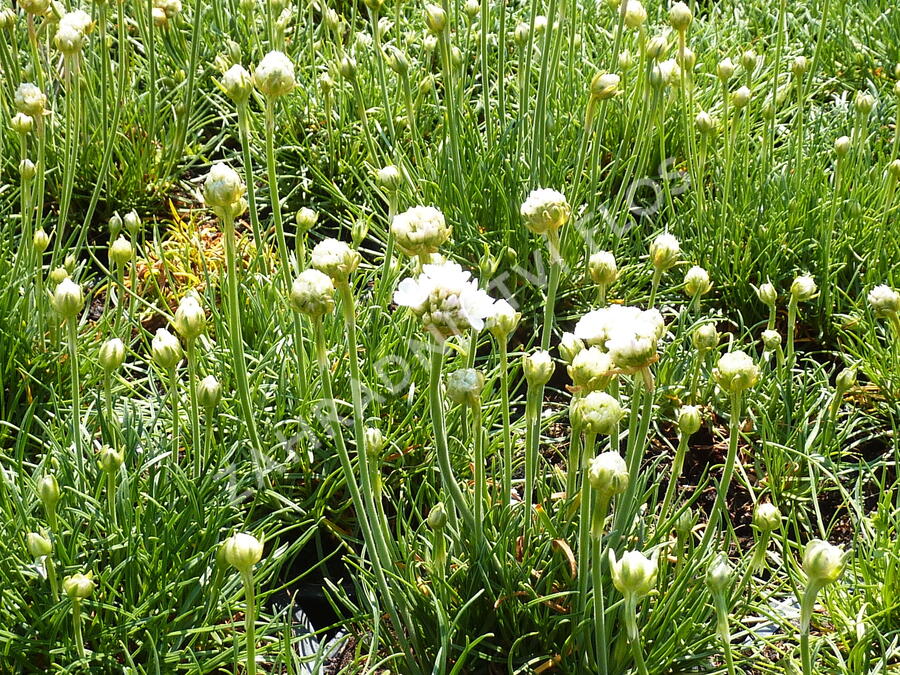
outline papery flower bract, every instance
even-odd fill
[[[505,341],[515,330],[521,318],[521,314],[512,307],[509,302],[502,298],[495,301],[492,307],[492,311],[485,319],[485,325],[488,331],[499,341]]]
[[[541,188],[532,191],[520,207],[520,213],[527,228],[534,233],[542,235],[557,231],[561,227],[567,222],[571,214],[571,209],[564,195],[558,191],[546,188]]]
[[[421,318],[424,326],[440,340],[456,335],[460,335],[470,329],[478,331],[484,327],[484,319],[492,315],[494,302],[487,293],[479,288],[477,280],[471,278],[471,274],[452,261],[424,265],[422,273],[417,278],[406,278],[401,281],[394,295],[394,301],[397,305],[408,307]]]
[[[47,98],[39,88],[32,83],[24,82],[19,85],[14,94],[14,103],[17,111],[33,118],[37,118],[43,115],[47,104]]]
[[[615,398],[604,392],[594,391],[573,400],[570,413],[574,425],[590,433],[605,435],[612,434],[617,424],[625,414],[619,403]]]
[[[618,271],[615,257],[610,251],[598,251],[591,255],[588,262],[588,267],[591,278],[596,284],[603,285],[609,285],[615,282],[618,277]]]
[[[64,319],[69,320],[74,319],[81,311],[85,302],[81,287],[70,279],[66,277],[59,282],[54,291],[51,297],[51,303],[53,310]]]
[[[579,352],[575,355],[567,369],[569,375],[576,389],[581,393],[604,389],[608,386],[613,374],[614,365],[610,354],[601,350],[596,345]]]
[[[394,216],[390,229],[400,250],[410,257],[414,256],[427,257],[436,252],[450,237],[452,228],[446,224],[444,216],[439,209],[429,206],[416,206]]]
[[[620,560],[617,560],[614,550],[610,548],[609,553],[611,575],[615,587],[624,595],[632,595],[638,598],[645,597],[655,587],[658,568],[655,556],[648,558],[640,551],[626,551]]]
[[[79,600],[89,597],[93,591],[96,585],[93,579],[92,573],[85,574],[77,573],[64,579],[62,586],[63,590],[70,599]]]
[[[197,338],[205,331],[206,325],[206,319],[204,311],[197,298],[193,293],[190,293],[183,297],[175,313],[173,324],[178,334],[186,340],[192,340]]]
[[[173,335],[165,328],[158,328],[151,344],[151,355],[155,363],[165,370],[170,371],[174,369],[182,359],[183,351],[178,338]]]
[[[78,9],[65,13],[61,18],[59,22],[59,27],[67,26],[72,28],[87,35],[91,33],[93,29],[93,21],[88,13],[82,10]]]

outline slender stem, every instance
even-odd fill
[[[655,305],[655,301],[661,279],[662,271],[661,269],[655,267],[652,278],[650,295],[648,303],[648,308],[653,308]]]
[[[281,267],[280,274],[284,291],[289,291],[291,284],[291,269],[283,226],[281,206],[278,189],[274,145],[275,120],[274,111],[275,100],[269,96],[266,100],[265,112],[266,132],[266,156],[269,188],[270,200],[276,232],[277,244]]]
[[[508,348],[508,340],[504,338],[499,340],[500,356],[500,376],[501,412],[503,428],[503,492],[501,504],[509,504],[512,490],[512,477],[513,453],[511,431],[509,381]]]
[[[80,412],[80,380],[77,345],[77,318],[66,319],[68,335],[69,359],[70,363],[72,402],[72,432],[76,462],[78,469],[79,479],[82,483],[85,479]]]
[[[74,599],[72,606],[73,625],[74,631],[74,637],[78,654],[81,660],[85,658],[85,652],[82,634],[82,628],[81,603],[80,599]]]
[[[713,538],[714,534],[718,529],[718,521],[725,508],[727,496],[735,465],[740,431],[741,405],[741,395],[738,391],[731,394],[731,418],[729,422],[729,445],[722,476],[718,488],[715,502],[711,510],[700,548],[702,550],[707,550]]]
[[[169,373],[169,391],[170,403],[172,411],[172,461],[177,463],[179,448],[179,435],[180,417],[178,387],[178,380],[177,367],[173,367]]]
[[[534,495],[540,439],[540,422],[543,393],[543,386],[529,386],[526,396],[526,426],[527,432],[525,458],[525,476],[523,500],[525,510],[524,527],[524,534],[526,541],[530,531],[532,522]]]
[[[107,497],[108,507],[112,524],[114,530],[118,531],[118,527],[116,503],[116,476],[114,471],[107,471]]]
[[[580,508],[578,528],[578,576],[579,584],[578,621],[572,623],[577,630],[581,621],[587,618],[587,608],[590,577],[588,571],[592,563],[590,556],[590,538],[592,522],[593,492],[587,479],[587,465],[593,457],[596,439],[596,434],[585,430],[584,437],[584,444],[580,466]]]
[[[200,429],[200,417],[197,393],[197,367],[196,360],[197,356],[195,339],[189,339],[187,343],[188,375],[189,383],[189,392],[191,411],[191,421],[194,473],[195,478],[200,478],[202,469],[202,447],[203,441]]]
[[[221,214],[225,232],[226,262],[227,277],[226,275],[228,300],[226,316],[231,350],[231,355],[244,422],[251,444],[251,451],[255,465],[258,470],[262,470],[262,448],[257,430],[247,375],[241,325],[235,246],[234,221],[233,215],[227,209]]]
[[[547,238],[550,260],[550,268],[549,283],[543,317],[543,327],[541,337],[541,349],[545,351],[549,348],[552,334],[555,316],[555,301],[560,278],[562,261],[559,251],[559,241],[558,232],[554,230],[547,233]]]
[[[813,671],[812,667],[813,665],[809,641],[810,635],[810,628],[812,613],[814,608],[816,597],[820,588],[819,584],[813,582],[809,582],[804,592],[803,598],[801,600],[801,613],[799,630],[800,632],[800,644],[802,668],[803,675],[812,675]]]
[[[788,313],[787,341],[786,348],[786,363],[788,368],[792,368],[794,364],[794,348],[795,330],[798,308],[797,302],[792,295],[789,302]]]
[[[55,565],[52,558],[52,555],[47,555],[44,559],[44,565],[54,601],[59,601],[59,592],[57,575]]]
[[[644,660],[637,622],[637,599],[632,592],[625,597],[624,617],[628,638],[636,668],[639,675],[648,675],[647,667]]]
[[[675,456],[673,461],[672,470],[661,509],[659,515],[659,523],[666,521],[673,499],[677,484],[682,472],[685,456],[688,446],[689,436],[686,434],[680,434]]]
[[[474,490],[475,495],[474,516],[476,524],[484,523],[484,509],[486,501],[487,490],[484,451],[484,431],[482,427],[482,411],[480,401],[471,406],[472,414],[472,432],[474,439],[474,479],[475,483]]]
[[[263,236],[260,224],[256,200],[255,181],[251,155],[250,140],[249,109],[246,103],[237,104],[238,123],[242,154],[242,161],[244,169],[248,209],[256,250],[254,259],[255,269],[260,270],[260,261],[265,261]]]
[[[592,518],[591,545],[591,565],[593,594],[595,641],[595,650],[600,665],[599,672],[608,673],[608,652],[605,616],[605,597],[603,583],[603,565],[606,557],[602,555],[602,537],[609,506],[609,498],[599,494],[598,502],[593,511]]]
[[[728,618],[728,610],[726,606],[726,593],[714,593],[714,601],[717,617],[717,632],[721,641],[727,669],[729,675],[735,675],[735,669],[731,641],[731,637]]]
[[[246,658],[246,667],[248,675],[255,675],[257,671],[256,664],[255,610],[255,596],[252,572],[242,573],[242,578],[246,601],[245,618]]]

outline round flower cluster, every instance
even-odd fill
[[[14,103],[17,111],[36,119],[44,114],[47,104],[47,97],[37,86],[32,83],[25,82],[19,85],[15,92],[14,99]]]
[[[271,51],[265,55],[256,67],[253,74],[253,82],[264,96],[274,98],[282,96],[290,92],[296,86],[296,81],[293,64],[283,52],[277,51]]]
[[[431,206],[415,206],[395,216],[391,224],[391,233],[394,237],[399,248],[407,255],[425,257],[437,252],[440,246],[444,244],[450,237],[452,228],[448,226],[441,211]]]
[[[314,318],[318,318],[334,310],[334,286],[330,277],[316,269],[308,269],[303,271],[293,283],[289,297],[290,304],[293,309]]]
[[[311,263],[314,268],[330,277],[335,285],[348,283],[350,277],[356,270],[361,260],[360,254],[344,242],[331,238],[320,241],[314,248],[311,254]]]
[[[665,325],[661,314],[656,309],[642,310],[636,307],[613,305],[597,310],[591,311],[580,319],[575,327],[574,333],[576,337],[607,352],[617,368],[627,372],[632,372],[647,367],[655,360],[658,342],[665,330]]]
[[[398,305],[408,307],[421,318],[425,328],[442,341],[454,335],[459,335],[470,329],[481,330],[484,326],[484,319],[492,315],[494,302],[487,293],[479,288],[477,280],[471,278],[471,274],[452,261],[438,264],[426,264],[418,278],[406,278],[401,281],[394,295],[394,300]]]

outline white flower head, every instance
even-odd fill
[[[399,248],[408,256],[418,256],[427,257],[436,252],[450,237],[452,228],[448,226],[441,211],[431,206],[415,206],[395,216],[391,224],[391,231]]]
[[[499,299],[494,302],[492,309],[492,313],[485,318],[485,325],[492,335],[499,340],[506,340],[510,334],[514,331],[521,317],[521,313],[516,311],[509,302],[504,299]]]
[[[33,118],[37,118],[44,114],[47,103],[46,95],[33,83],[26,82],[19,85],[15,92],[14,99],[15,106],[18,111]]]
[[[650,258],[653,265],[657,270],[664,271],[672,267],[677,263],[681,252],[680,245],[676,237],[668,233],[664,233],[657,236],[650,246]]]
[[[889,317],[896,314],[900,311],[900,293],[885,285],[880,285],[873,288],[868,294],[867,299],[877,317]]]
[[[591,311],[579,320],[575,327],[575,336],[608,352],[616,367],[627,372],[632,372],[648,366],[655,360],[659,340],[665,332],[664,320],[657,309],[643,310],[636,307],[613,305],[597,310]]]
[[[330,277],[316,269],[306,269],[293,282],[288,300],[294,310],[308,315],[317,318],[329,313],[334,310],[334,286]]]
[[[610,251],[598,251],[590,256],[588,264],[589,272],[592,279],[597,285],[609,285],[616,281],[618,277],[618,271],[615,257]]]
[[[212,210],[230,208],[240,202],[245,190],[244,184],[238,173],[224,162],[218,162],[212,165],[203,185],[203,196],[206,203]]]
[[[344,242],[333,238],[328,238],[318,243],[314,248],[311,254],[311,263],[314,268],[330,277],[335,284],[347,283],[350,277],[356,270],[361,260],[360,254]]]
[[[235,103],[240,105],[246,103],[249,99],[252,88],[252,79],[250,73],[240,64],[233,64],[223,75],[221,81],[221,85],[227,96]]]
[[[59,22],[59,27],[70,27],[84,34],[89,34],[93,28],[93,22],[90,16],[83,10],[78,9],[73,11],[65,13],[61,18]]]
[[[738,393],[755,385],[759,377],[759,368],[750,356],[741,350],[726,353],[721,356],[713,373],[717,382],[722,389],[732,393]]]
[[[442,341],[454,335],[460,335],[471,329],[479,331],[484,327],[484,320],[493,313],[494,300],[484,291],[479,288],[477,280],[471,278],[471,274],[452,261],[436,264],[425,264],[419,277],[402,279],[394,295],[394,301],[397,305],[408,307],[421,318],[425,328]]]

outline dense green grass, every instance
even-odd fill
[[[382,668],[401,673],[586,672],[683,672],[727,672],[723,643],[730,643],[736,672],[889,672],[900,664],[900,568],[897,417],[900,340],[895,312],[877,315],[865,297],[879,283],[897,288],[897,175],[887,169],[900,150],[900,14],[885,0],[695,4],[685,44],[697,55],[694,69],[659,87],[647,49],[655,35],[667,35],[662,61],[681,57],[666,5],[647,1],[644,28],[619,32],[615,6],[571,1],[446,4],[447,29],[428,32],[424,3],[191,3],[155,27],[147,3],[82,5],[96,23],[79,55],[63,59],[54,42],[57,19],[8,10],[0,27],[0,118],[12,120],[20,82],[37,82],[47,97],[42,166],[39,132],[0,128],[0,672],[247,672],[242,580],[217,552],[233,532],[249,531],[265,543],[262,561],[253,570],[257,604],[256,651],[262,672],[322,672],[327,650],[301,659],[294,605],[308,611],[323,634],[347,630],[339,645],[347,673]],[[592,437],[570,427],[571,386],[559,339],[600,303],[587,258],[601,249],[615,253],[619,275],[606,296],[614,304],[659,308],[666,322],[647,395],[640,373],[616,373],[606,388],[627,411],[612,437],[596,438],[596,451],[616,450],[632,462],[628,491],[613,500],[601,547],[588,556],[590,512],[570,490],[587,477],[576,449]],[[454,231],[440,253],[472,271],[492,297],[509,299],[523,315],[510,340],[507,372],[498,340],[486,331],[450,339],[438,364],[420,318],[389,301],[399,279],[417,275],[420,262],[390,251],[392,216],[418,204],[437,206]],[[286,283],[309,265],[311,248],[330,236],[353,244],[363,261],[321,324],[327,352],[316,352],[315,321],[291,311]],[[203,204],[203,181],[213,163],[225,160],[247,181],[256,207],[238,216],[238,273],[226,274],[223,214]],[[294,65],[297,88],[271,102],[255,90],[241,116],[220,81],[235,62],[251,71],[271,49],[283,49]],[[174,373],[153,363],[151,342],[192,288],[205,312],[207,328]],[[850,551],[841,578],[821,590],[809,640],[797,628],[800,599],[811,582],[801,560],[808,541],[819,537]],[[519,205],[538,186],[561,190],[573,212],[562,229],[558,292],[545,240],[524,226]],[[629,608],[612,579],[604,550],[654,552],[659,568],[653,593],[637,602],[638,642],[628,635]],[[741,349],[752,355],[761,375],[736,407],[714,371],[721,354]],[[472,365],[487,377],[478,409],[446,401],[435,377]],[[47,297],[59,266],[85,290],[86,308],[72,319],[73,341]],[[519,356],[535,352],[548,325],[555,368],[547,387],[524,379]],[[142,224],[124,230],[137,255],[119,268],[109,260],[110,219],[135,209]],[[59,579],[91,570],[97,587],[81,602],[52,597],[48,559]],[[664,231],[680,240],[679,262],[654,280],[651,243]],[[768,280],[780,295],[772,315],[784,348],[766,350],[760,340],[770,314],[753,289]],[[193,410],[193,375],[218,377],[225,395],[215,409]],[[683,273],[693,264],[706,268],[714,286],[694,307],[684,293]],[[736,571],[723,594],[712,593],[702,579],[721,551]],[[795,340],[789,307],[791,281],[808,272],[819,292],[799,305]],[[785,517],[767,540],[750,520],[755,504],[775,503]],[[53,473],[62,489],[56,525],[41,502],[37,482]],[[106,376],[100,346],[114,336],[125,341],[125,365]],[[478,528],[465,521],[485,466],[490,500]],[[591,78],[605,70],[621,75],[615,98],[591,97]],[[697,402],[704,424],[694,435],[678,433],[679,410]],[[672,507],[663,504],[681,439],[687,455]],[[54,547],[47,559],[31,556],[25,535],[47,531]],[[698,352],[693,335],[705,323],[722,333],[714,349]],[[97,463],[102,445],[124,453],[111,478]],[[367,458],[361,430],[378,427],[387,445]],[[447,527],[433,530],[426,517],[439,501],[451,512]],[[47,252],[36,256],[30,235],[40,224],[51,238]],[[309,232],[296,228],[294,215],[305,206],[319,217]],[[499,494],[508,449],[516,497]],[[377,174],[395,164],[403,177],[395,190]],[[846,366],[858,369],[858,381],[844,389],[836,378]],[[535,513],[520,499],[535,476]],[[724,84],[716,72],[726,56],[736,67]],[[598,631],[593,602],[601,596],[606,630]],[[36,177],[23,181],[20,160],[37,163]],[[764,567],[751,570],[751,558],[769,542]],[[716,624],[717,608],[730,615],[730,637]],[[705,134],[694,119],[703,110],[715,121]],[[74,606],[82,606],[82,640],[75,636]],[[752,92],[745,108],[733,105],[742,85]],[[835,140],[849,136],[849,150],[838,158]],[[455,478],[441,465],[444,438]],[[239,282],[237,306],[229,300],[229,279]],[[348,308],[359,330],[357,342],[345,322]],[[372,38],[380,16],[383,57]],[[332,610],[324,613],[310,597],[323,595]],[[282,207],[273,209],[272,174]],[[508,373],[510,429],[504,417]]]

